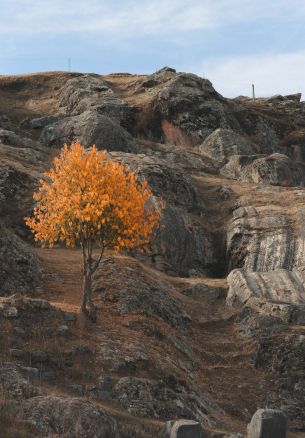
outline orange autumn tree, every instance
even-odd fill
[[[69,147],[65,145],[61,151],[59,157],[55,158],[53,166],[50,171],[45,173],[38,191],[34,195],[35,205],[33,218],[25,218],[26,224],[30,227],[35,236],[35,240],[51,247],[58,242],[64,242],[68,247],[81,246],[83,258],[83,300],[81,308],[83,312],[87,312],[92,306],[92,276],[99,266],[107,248],[117,251],[137,248],[141,251],[145,251],[158,224],[160,215],[159,208],[154,205],[152,193],[148,187],[146,180],[138,181],[135,173],[129,172],[123,164],[112,161],[107,155],[106,151],[101,152],[94,146],[87,150],[78,141]],[[98,257],[93,259],[93,249],[99,249]]]

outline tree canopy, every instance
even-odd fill
[[[80,143],[76,142],[70,146],[65,145],[62,149],[59,156],[54,159],[54,164],[50,171],[46,172],[40,181],[39,189],[34,195],[35,204],[33,217],[26,217],[25,221],[35,235],[35,239],[45,245],[53,246],[56,242],[62,242],[69,246],[81,245],[84,259],[84,275],[92,276],[99,264],[107,247],[117,251],[122,249],[129,250],[135,248],[145,252],[159,221],[160,210],[153,200],[153,195],[145,179],[139,181],[135,173],[128,170],[123,164],[111,160],[106,151],[100,151],[94,146],[86,150]],[[100,248],[100,254],[97,260],[92,259],[93,248]]]

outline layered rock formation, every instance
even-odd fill
[[[55,305],[29,303],[29,298],[2,299],[0,309],[2,364],[0,378],[12,383],[2,386],[8,400],[7,412],[18,412],[16,422],[33,436],[63,435],[69,428],[71,436],[155,437],[164,430],[164,421],[182,418],[200,421],[207,436],[225,436],[244,431],[257,407],[281,408],[288,417],[290,429],[305,430],[303,335],[305,321],[304,186],[305,137],[304,106],[299,95],[279,96],[253,101],[248,98],[225,99],[215,91],[210,81],[166,67],[152,75],[115,74],[106,76],[68,73],[50,73],[16,77],[0,77],[0,295],[41,294]],[[54,258],[47,249],[37,252],[22,219],[33,209],[32,194],[40,177],[62,145],[79,139],[87,148],[94,144],[147,180],[157,202],[163,201],[162,220],[148,255],[111,256],[94,278],[95,298],[99,312],[97,325],[82,321],[76,314],[81,296],[80,260],[77,251],[54,248]],[[226,285],[226,274],[229,288],[225,305]],[[10,404],[16,396],[20,402]]]

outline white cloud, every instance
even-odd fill
[[[231,97],[242,95],[251,95],[251,84],[254,82],[257,96],[270,96],[276,94],[287,94],[299,92],[303,92],[305,97],[305,51],[301,51],[294,53],[268,54],[254,56],[244,56],[221,59],[216,59],[212,61],[207,60],[203,62],[193,70],[200,75],[204,72],[205,77],[209,78],[212,82],[217,91],[226,96]]]
[[[125,36],[146,35],[161,35],[182,31],[205,30],[216,28],[260,18],[275,18],[279,16],[287,17],[291,16],[298,17],[305,14],[305,7],[304,0],[255,0],[144,0],[140,2],[135,0],[115,0],[111,2],[104,0],[54,0],[46,2],[39,0],[0,0],[0,33],[23,34],[48,33],[52,34],[76,32],[97,32],[114,35],[118,33]]]

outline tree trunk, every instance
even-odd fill
[[[87,266],[87,268],[84,273],[83,280],[83,300],[81,308],[82,312],[87,313],[88,309],[92,307],[92,274],[91,270],[89,266]]]

